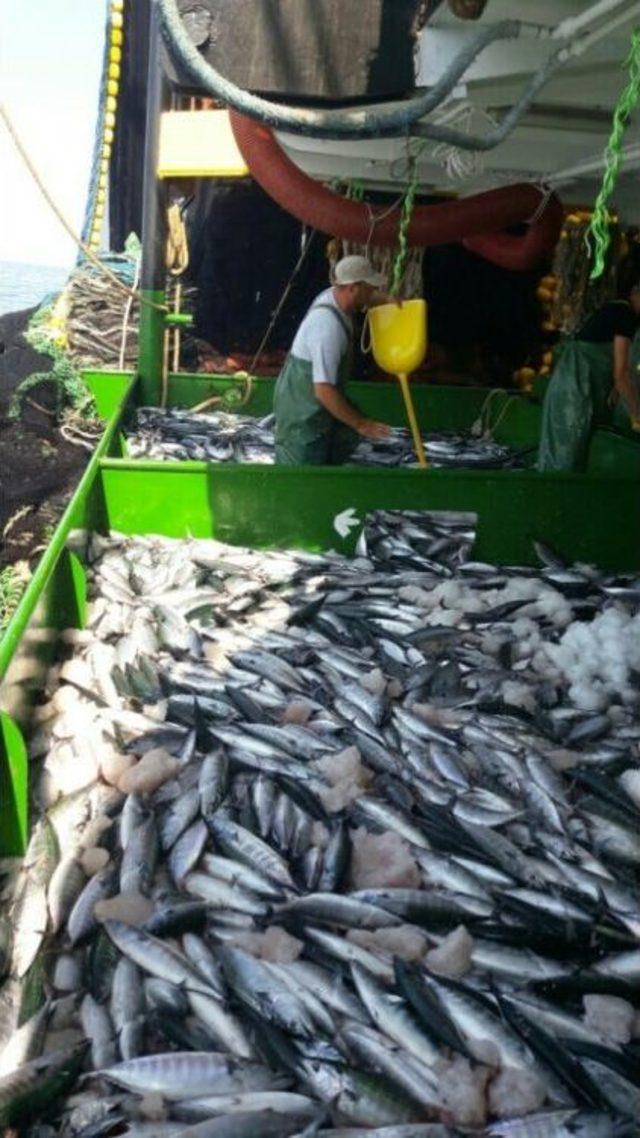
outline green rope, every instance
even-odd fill
[[[84,419],[92,420],[98,417],[94,398],[84,382],[80,373],[63,349],[54,343],[43,328],[51,316],[52,306],[46,303],[34,314],[24,335],[28,343],[42,354],[48,355],[53,361],[51,371],[33,373],[21,381],[14,390],[8,410],[8,418],[13,419],[19,418],[22,412],[23,403],[29,392],[43,382],[52,383],[56,397],[56,413],[60,414],[64,410],[69,408],[75,411]]]
[[[405,196],[402,204],[398,237],[398,245],[394,260],[390,293],[394,297],[399,296],[405,273],[408,254],[408,231],[413,213],[418,184],[418,154],[411,158],[411,168],[412,172]]]
[[[601,188],[597,197],[590,225],[586,235],[587,242],[592,243],[594,263],[590,276],[592,280],[598,278],[604,271],[610,236],[609,230],[610,218],[608,203],[616,184],[622,161],[622,139],[630,116],[640,97],[640,28],[635,28],[632,34],[630,51],[626,64],[629,71],[629,82],[620,96],[613,115],[613,127],[605,152],[605,171]]]
[[[359,179],[349,179],[346,197],[350,200],[363,203],[365,194],[364,183]]]

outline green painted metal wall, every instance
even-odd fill
[[[569,560],[589,561],[608,568],[631,569],[640,566],[640,504],[636,480],[574,475],[540,475],[532,471],[507,472],[378,470],[363,468],[300,468],[227,466],[215,468],[203,463],[137,463],[105,459],[100,471],[109,526],[126,533],[160,533],[170,536],[214,537],[232,543],[269,547],[333,548],[351,553],[358,530],[347,540],[340,538],[333,521],[343,510],[353,510],[360,521],[373,509],[449,509],[478,512],[478,536],[473,556],[503,564],[537,564],[532,541],[543,539]]]
[[[527,465],[533,464],[540,430],[541,402],[513,392],[477,388],[414,384],[412,392],[419,421],[424,431],[468,431],[481,415],[485,426],[489,426],[496,440],[529,453]],[[623,432],[602,429],[595,432],[591,442],[587,473],[597,475],[640,476],[640,439]],[[347,389],[348,395],[370,416],[397,426],[407,425],[399,389],[395,381],[353,382]],[[170,376],[167,406],[188,408],[216,395],[222,395],[239,384],[233,377],[190,375]],[[243,413],[260,417],[271,413],[275,379],[260,378],[253,381],[250,399],[242,409]],[[131,409],[155,402],[155,394],[140,382],[133,391]],[[123,453],[116,435],[110,453],[112,457]]]

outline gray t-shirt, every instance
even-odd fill
[[[308,311],[301,324],[292,345],[291,354],[297,358],[311,363],[313,383],[337,384],[340,365],[350,346],[352,327],[352,318],[341,310],[335,299],[332,288],[328,288],[317,297]],[[328,305],[336,310],[336,314],[322,307],[318,305]]]

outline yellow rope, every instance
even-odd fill
[[[169,274],[175,281],[175,289],[173,299],[173,310],[176,315],[180,312],[182,296],[182,286],[179,279],[189,266],[189,250],[187,234],[182,211],[179,203],[172,203],[167,210],[167,226],[166,267]],[[177,325],[174,329],[165,331],[165,335],[168,345],[173,345],[167,350],[171,353],[173,371],[177,372],[179,368],[179,362],[181,342],[181,329]]]
[[[121,291],[139,301],[139,303],[164,313],[168,312],[167,306],[155,303],[126,285],[110,270],[104,265],[88,245],[83,242],[66,219],[51,196],[18,135],[4,104],[0,102],[0,115],[16,148],[46,201],[68,234],[85,255],[89,261]]]
[[[183,275],[189,264],[189,252],[186,228],[179,203],[172,203],[167,210],[167,224],[168,230],[166,256],[166,265],[170,274],[176,276]]]

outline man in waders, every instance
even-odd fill
[[[276,457],[277,464],[337,465],[346,462],[362,437],[373,440],[386,438],[391,429],[385,424],[368,419],[343,393],[351,368],[353,324],[351,315],[373,305],[387,302],[389,298],[378,291],[384,279],[364,256],[349,256],[336,263],[332,285],[318,296],[302,321],[276,385],[274,398]]]
[[[631,343],[640,325],[640,275],[637,265],[627,266],[622,263],[618,279],[618,299],[604,304],[584,323],[580,330],[561,347],[544,400],[537,468],[541,471],[583,471],[586,465],[590,435],[596,425],[610,422],[613,409],[619,398],[623,400],[634,430],[640,431],[640,394],[631,364]]]

